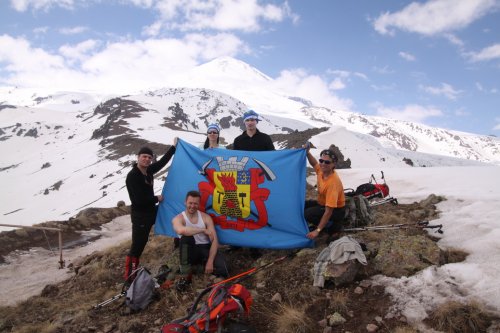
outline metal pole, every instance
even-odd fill
[[[4,224],[0,224],[0,226],[13,227],[17,228],[34,229],[45,230],[52,231],[56,231],[58,232],[59,244],[59,251],[60,255],[59,266],[60,269],[64,268],[65,264],[62,254],[62,229],[49,227],[40,227],[28,226],[18,225]]]

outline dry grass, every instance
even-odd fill
[[[303,309],[295,307],[291,305],[280,305],[277,312],[273,312],[273,321],[276,326],[275,333],[307,333],[311,332],[312,325],[310,321],[307,317]]]
[[[470,333],[485,332],[491,323],[491,319],[481,306],[475,302],[471,302],[467,304],[463,304],[455,301],[451,301],[442,304],[431,314],[430,319],[431,325],[438,330],[450,333]]]
[[[330,299],[329,308],[335,312],[339,312],[337,313],[345,314],[348,310],[348,304],[349,298],[347,292],[342,290],[343,291],[334,291],[334,292],[330,294],[329,301]]]
[[[452,248],[450,248],[443,251],[444,261],[444,263],[455,263],[464,261],[468,255],[468,253],[464,251],[458,249]]]
[[[406,327],[396,327],[392,333],[417,333],[419,332],[415,329],[410,327],[404,326]]]

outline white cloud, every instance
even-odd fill
[[[77,26],[75,27],[66,27],[59,29],[59,32],[62,34],[67,35],[71,35],[80,34],[88,30],[88,27],[81,26]]]
[[[423,86],[419,86],[420,89],[424,91],[433,95],[440,96],[444,96],[449,99],[452,100],[456,100],[456,99],[463,91],[459,90],[455,90],[450,84],[445,83],[441,83],[441,87]]]
[[[244,43],[236,37],[230,34],[205,35],[191,34],[181,40],[171,39],[156,39],[125,41],[106,44],[104,48],[99,48],[101,42],[90,40],[74,45],[64,45],[57,52],[51,53],[32,46],[24,38],[15,38],[5,35],[0,35],[0,61],[5,64],[0,84],[11,85],[22,87],[50,87],[54,89],[99,90],[106,92],[118,92],[122,90],[128,92],[155,87],[169,86],[169,81],[175,74],[185,72],[200,63],[222,55],[236,55],[247,49]]]
[[[427,35],[433,35],[457,30],[465,27],[486,14],[497,6],[496,0],[431,0],[424,3],[417,2],[413,2],[398,12],[392,13],[387,12],[379,16],[373,23],[375,30],[381,34],[386,34],[393,35],[395,29]]]
[[[443,35],[448,41],[454,45],[459,46],[457,47],[462,47],[464,46],[464,42],[456,36],[450,33],[447,33]]]
[[[353,102],[348,99],[343,99],[335,95],[329,84],[319,76],[315,75],[311,75],[303,69],[282,70],[279,77],[274,80],[277,87],[286,93],[292,96],[306,96],[317,105],[322,105],[335,110],[350,111],[353,106]]]
[[[346,85],[340,77],[336,78],[330,83],[328,87],[333,90],[341,90],[345,88],[346,86]]]
[[[152,24],[148,26],[143,27],[142,31],[142,35],[150,37],[153,37],[158,36],[161,31],[163,24],[161,21],[157,21]]]
[[[481,52],[475,53],[471,53],[467,54],[469,57],[471,61],[475,62],[486,61],[496,59],[500,59],[500,43],[498,43],[491,46],[485,48],[480,51]]]
[[[353,77],[360,78],[366,81],[369,80],[365,74],[357,72],[352,72],[344,70],[336,70],[328,69],[326,73],[335,77],[328,86],[330,90],[341,90],[346,88],[349,83],[351,83],[351,78]]]
[[[375,66],[371,68],[373,69],[372,70],[377,73],[382,74],[391,74],[395,72],[387,66],[381,67]]]
[[[376,91],[387,91],[394,90],[396,88],[395,84],[387,85],[379,85],[371,84],[370,87]]]
[[[353,75],[361,78],[366,81],[369,81],[368,76],[362,73],[358,72],[354,72]]]
[[[58,6],[63,8],[70,9],[74,8],[75,1],[71,0],[10,0],[11,6],[13,8],[17,11],[22,12],[26,11],[30,7],[34,10],[43,10],[47,11],[54,6]]]
[[[298,16],[292,12],[287,2],[280,6],[270,4],[260,5],[257,0],[211,0],[201,2],[197,0],[177,0],[175,1],[159,1],[154,7],[160,12],[164,25],[173,29],[179,29],[183,31],[197,31],[205,29],[212,29],[222,31],[232,30],[251,31],[260,31],[262,21],[275,22],[280,22],[289,17],[294,22],[298,21]],[[177,22],[172,21],[176,18]]]
[[[416,60],[415,56],[409,53],[401,51],[401,52],[398,53],[400,57],[406,60],[412,62],[410,61],[414,61]]]
[[[455,109],[454,114],[457,116],[461,117],[465,116],[469,116],[471,114],[468,112],[464,110],[466,109],[462,108],[460,108],[456,110]]]
[[[36,35],[45,34],[49,31],[49,27],[47,26],[41,26],[43,27],[38,27],[33,29],[33,33]]]
[[[408,121],[413,122],[423,123],[427,119],[433,117],[442,117],[444,112],[432,106],[424,106],[412,104],[401,107],[387,107],[380,104],[375,105],[376,110],[376,114],[382,117]]]
[[[86,40],[86,41],[79,43],[76,45],[64,45],[59,48],[60,54],[70,61],[75,60],[82,60],[88,57],[91,52],[101,43],[95,40]]]

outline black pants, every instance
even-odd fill
[[[306,221],[311,225],[316,227],[318,226],[325,211],[325,206],[320,206],[316,200],[306,200],[305,204],[304,215]],[[325,229],[330,236],[333,233],[338,232],[342,230],[343,222],[345,215],[345,206],[340,208],[334,208],[333,212]]]
[[[193,266],[199,266],[204,270],[204,266],[208,260],[211,244],[195,244],[195,240],[193,236],[181,236],[180,241],[179,251],[180,257],[181,274],[186,275],[192,273],[194,268]],[[221,253],[217,253],[214,260],[214,270],[213,274],[217,276],[226,277],[229,275],[227,264]]]
[[[131,211],[132,229],[132,242],[131,247],[129,252],[129,256],[135,257],[139,258],[141,255],[148,241],[149,236],[151,229],[155,222],[156,218],[156,213],[157,211],[155,206],[155,209],[150,211],[143,212]]]

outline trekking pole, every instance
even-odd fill
[[[122,292],[114,296],[109,299],[102,302],[92,307],[93,310],[97,310],[100,309],[108,304],[109,304],[117,300],[126,295],[126,291],[122,291]]]
[[[398,200],[395,198],[391,197],[387,197],[381,200],[376,201],[372,203],[370,203],[370,206],[373,207],[381,205],[386,203],[390,203],[394,205],[398,205]]]
[[[256,267],[254,267],[244,272],[240,273],[225,280],[216,283],[208,287],[208,288],[212,288],[221,284],[227,283],[227,282],[231,281],[238,280],[238,282],[244,279],[249,277],[258,271],[271,266],[288,258],[294,256],[297,252],[298,251],[293,251],[293,252],[278,258],[266,264]]]
[[[347,228],[342,231],[349,232],[375,230],[386,230],[403,229],[409,228],[432,229],[438,229],[435,231],[443,235],[443,229],[442,231],[443,224],[435,225],[429,225],[429,221],[422,221],[422,222],[402,224],[383,225],[377,226],[373,226],[353,228]]]

